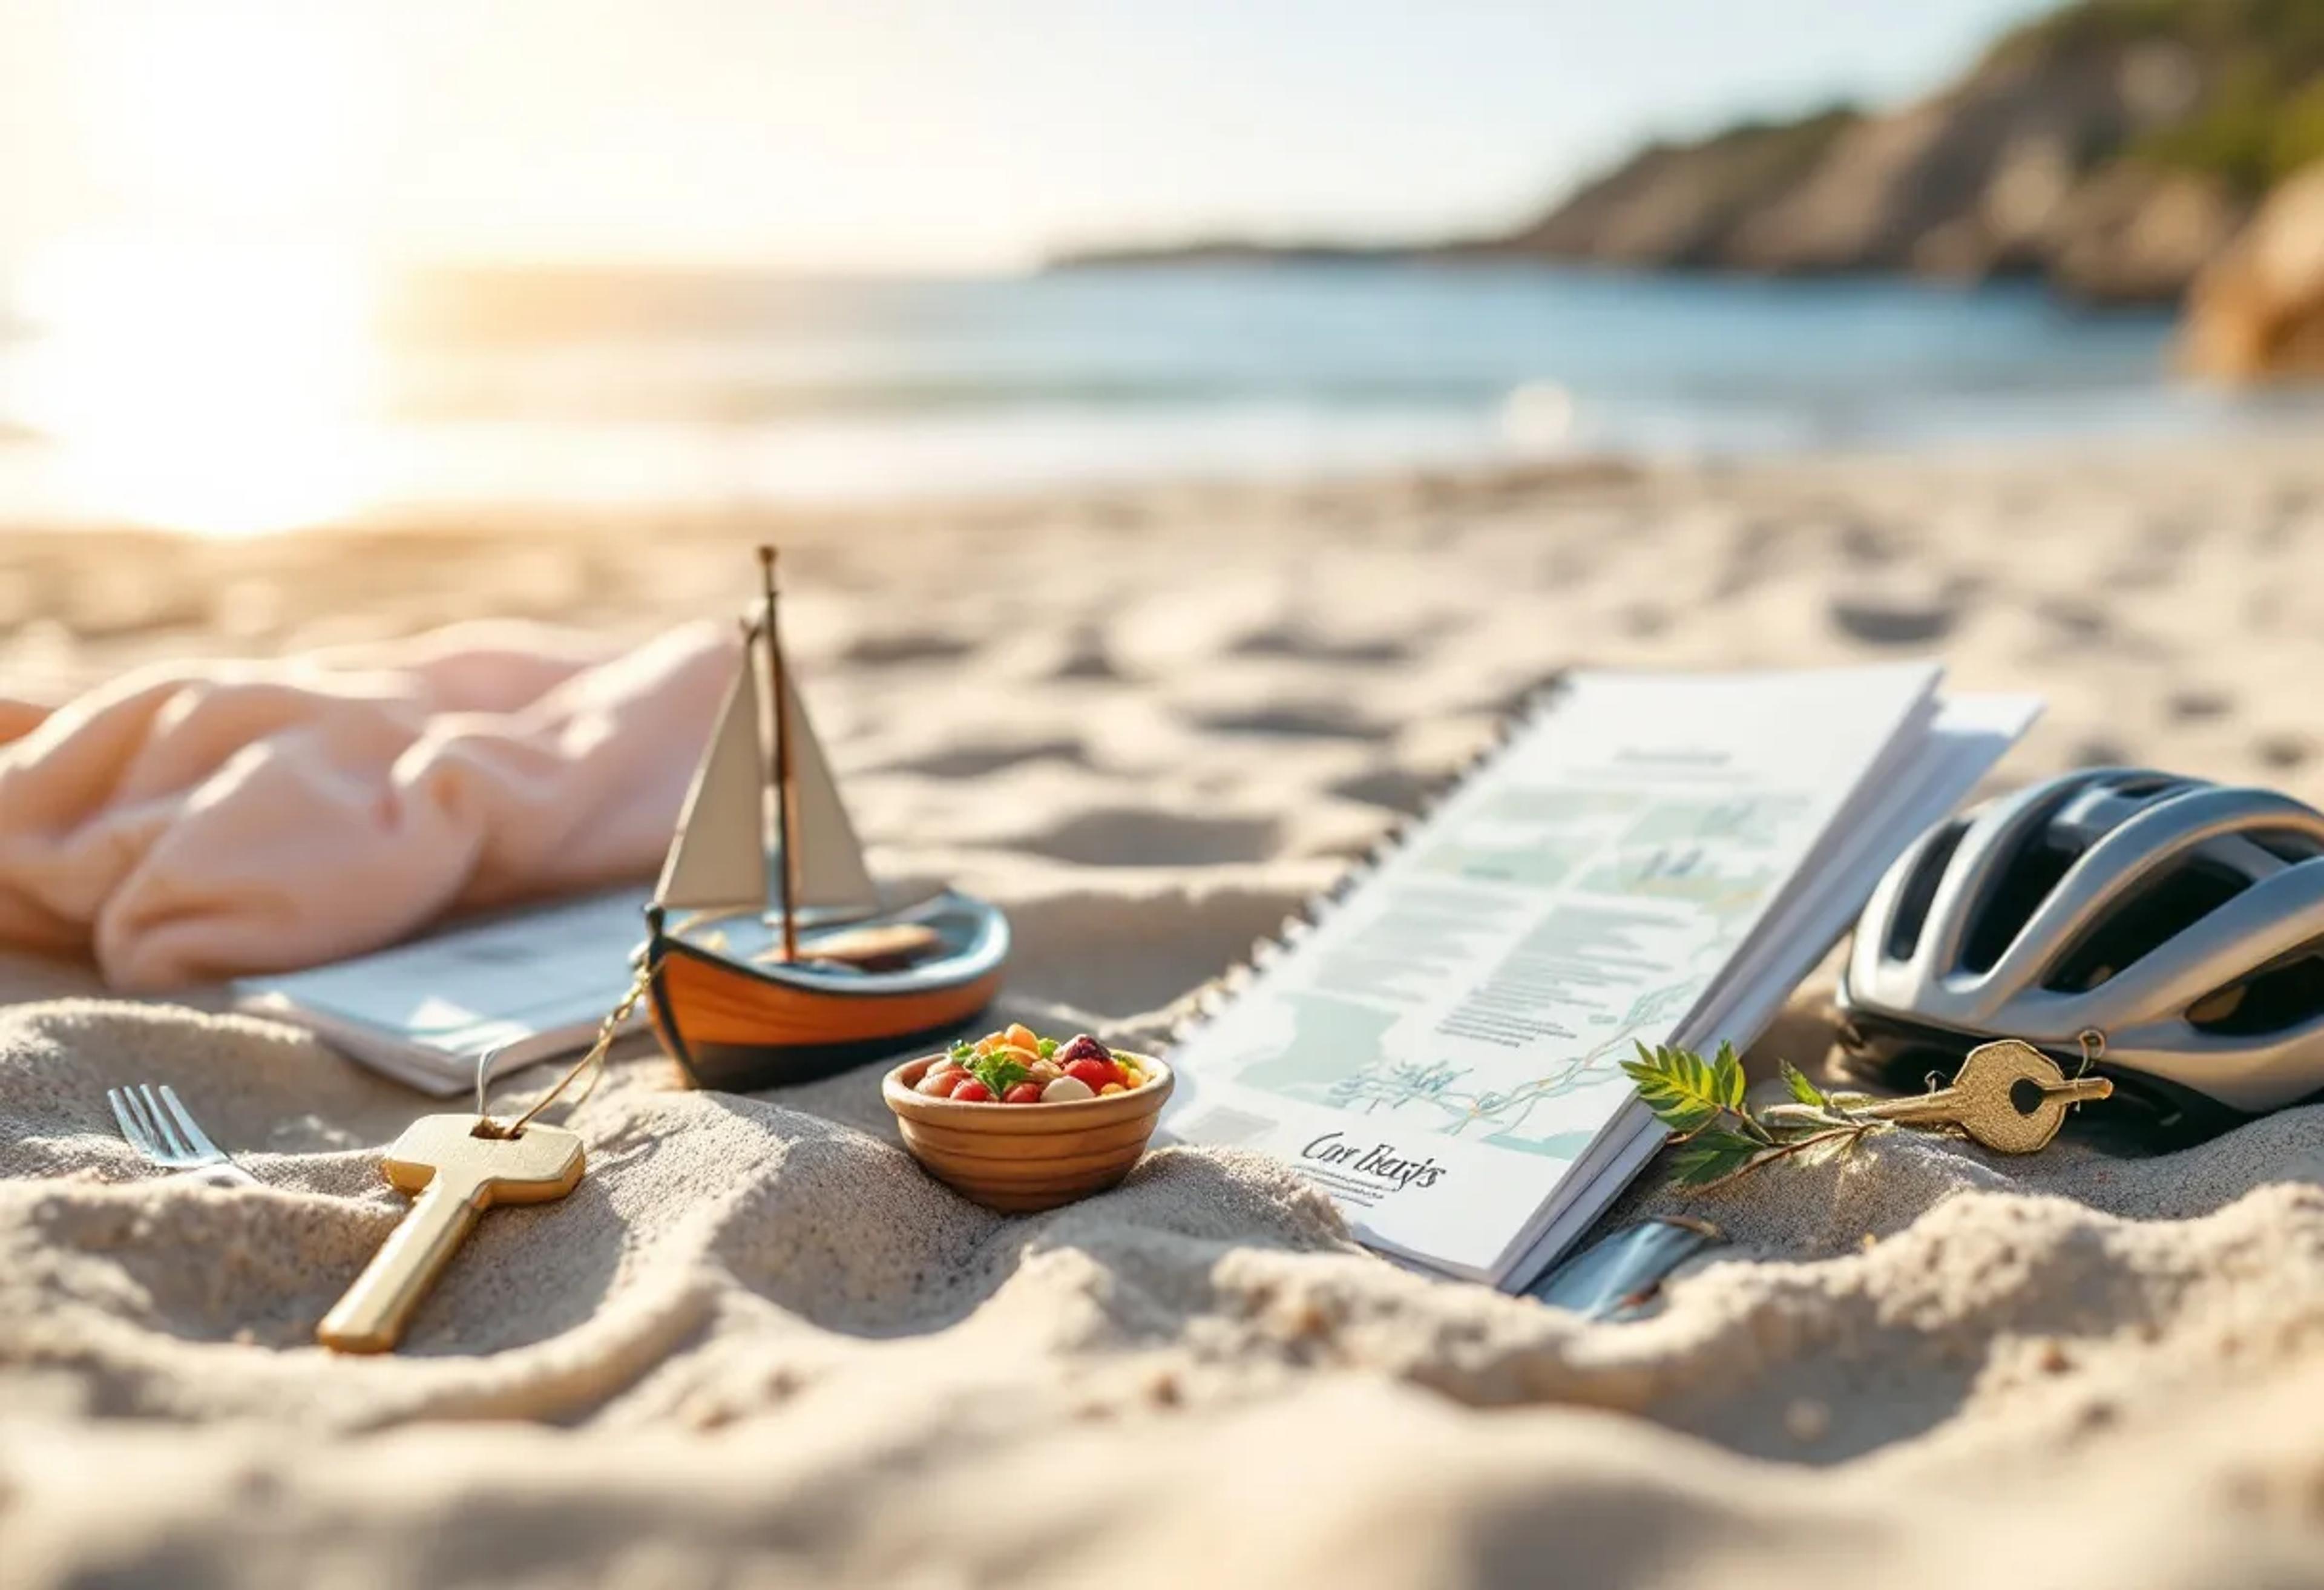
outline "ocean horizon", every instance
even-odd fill
[[[1090,267],[994,278],[829,280],[751,274],[496,270],[430,272],[333,291],[300,277],[256,290],[217,272],[124,316],[97,294],[45,327],[35,314],[0,336],[0,518],[14,523],[97,519],[232,533],[405,513],[475,508],[731,507],[868,502],[1198,478],[1287,480],[1603,457],[1692,458],[2217,430],[2257,421],[2306,398],[2227,393],[2173,375],[2169,312],[2077,306],[2027,281],[1960,286],[1885,278],[1777,280],[1529,265],[1336,263]]]

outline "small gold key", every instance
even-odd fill
[[[1849,1103],[1849,1114],[1910,1124],[1958,1126],[1982,1145],[1999,1152],[2031,1153],[2049,1145],[2058,1132],[2071,1104],[2108,1098],[2114,1089],[2107,1078],[2091,1075],[2069,1079],[2048,1055],[2021,1040],[2006,1040],[1980,1045],[1967,1055],[1951,1086],[1922,1095],[1867,1104]]]
[[[484,1210],[499,1204],[544,1203],[564,1197],[579,1183],[586,1165],[583,1142],[572,1132],[530,1123],[512,1136],[479,1136],[480,1116],[447,1114],[421,1117],[406,1130],[383,1160],[383,1174],[399,1190],[417,1195],[406,1216],[316,1331],[319,1343],[345,1353],[379,1353],[394,1348],[410,1316]]]

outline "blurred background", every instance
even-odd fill
[[[1928,0],[1905,7],[1845,0],[1219,1],[1161,6],[1059,0],[874,0],[842,6],[720,0],[0,1],[0,523],[105,522],[232,535],[442,509],[846,503],[1082,482],[1326,475],[1605,455],[1692,456],[2304,424],[2313,405],[2297,376],[2324,364],[2324,202],[2298,180],[2324,159],[2324,3],[2301,0]]]

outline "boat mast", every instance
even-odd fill
[[[797,796],[791,752],[793,730],[788,713],[789,689],[779,638],[775,578],[776,549],[764,544],[759,548],[767,642],[767,685],[772,699],[775,738],[771,770],[775,796],[777,837],[782,866],[780,910],[783,960],[789,963],[798,960],[796,904],[799,887],[800,867],[795,829]]]

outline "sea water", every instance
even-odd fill
[[[0,518],[77,513],[226,530],[443,505],[733,505],[892,498],[1191,477],[1298,478],[1607,455],[1697,456],[2217,428],[2265,408],[2173,379],[2167,312],[2078,308],[2028,282],[1966,287],[1888,280],[1774,281],[1502,265],[1286,263],[1095,268],[993,279],[819,281],[743,274],[442,272],[387,281],[355,327],[270,323],[294,294],[251,295],[239,321],[189,303],[76,344],[72,326],[0,330]]]

